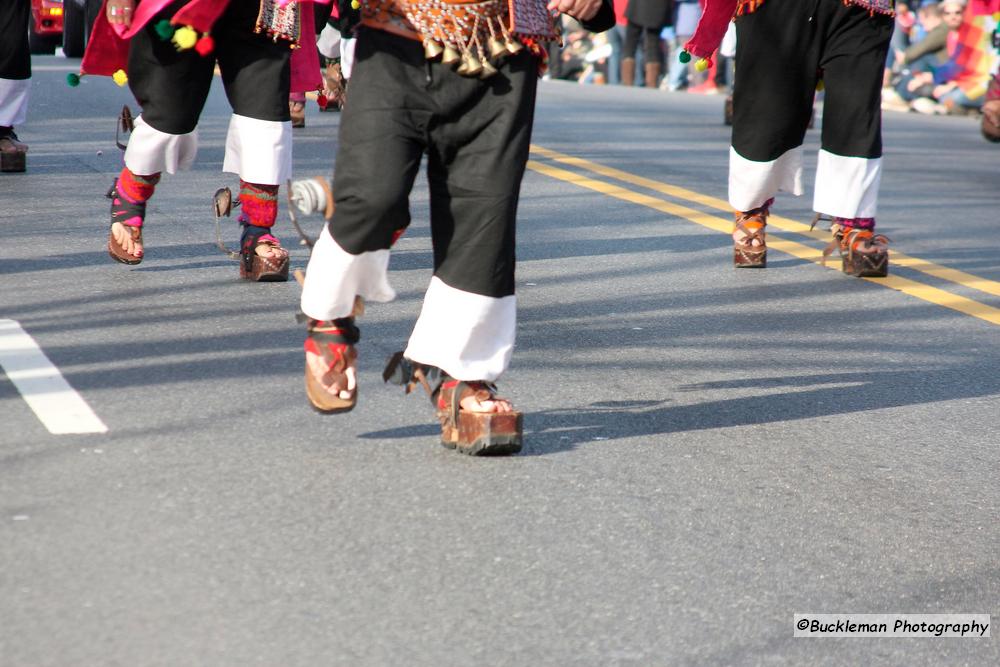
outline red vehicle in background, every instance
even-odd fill
[[[64,5],[62,0],[31,0],[31,21],[29,25],[29,42],[31,53],[36,54],[49,54],[54,53],[56,47],[62,42],[63,32]]]
[[[91,28],[102,5],[102,0],[31,0],[31,8],[32,18],[29,27],[29,40],[31,52],[35,54],[52,54],[61,43],[65,56],[73,58],[82,57]]]

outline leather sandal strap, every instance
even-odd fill
[[[450,380],[442,384],[442,389],[453,388],[450,404],[450,416],[452,423],[457,424],[459,412],[461,411],[461,402],[465,397],[473,396],[481,403],[487,400],[499,400],[496,393],[496,387],[491,383],[480,381],[462,381]]]
[[[457,424],[461,407],[462,394],[468,386],[468,384],[464,382],[460,381],[454,385],[451,396],[450,413],[451,424]]]
[[[324,361],[328,369],[341,374],[357,356],[356,352],[352,346],[348,344],[338,343],[322,343],[313,338],[307,338],[304,345],[305,351],[321,357]]]
[[[827,258],[836,250],[841,249],[841,244],[839,239],[835,236],[833,240],[823,249],[821,262],[825,267]]]
[[[107,197],[112,199],[112,206],[111,210],[112,224],[116,222],[127,227],[136,228],[141,228],[143,225],[147,207],[146,202],[133,202],[127,199],[117,191],[117,178],[115,183],[108,192]],[[132,221],[139,218],[139,223],[135,225]]]
[[[841,248],[842,252],[846,251],[849,257],[852,257],[856,251],[862,254],[866,254],[858,248],[872,248],[877,245],[887,245],[890,241],[885,235],[879,234],[875,234],[871,229],[847,228],[842,234]]]
[[[351,345],[357,344],[360,340],[360,330],[354,323],[353,318],[343,318],[330,321],[315,322],[307,328],[307,337],[317,340],[318,342],[339,343]]]
[[[752,219],[741,219],[736,220],[734,227],[734,231],[740,231],[745,235],[739,242],[740,244],[751,247],[754,240],[758,241],[762,247],[766,244],[766,239],[764,231],[766,223]]]
[[[272,235],[270,227],[262,227],[249,224],[245,224],[241,238],[240,247],[241,258],[245,266],[246,271],[251,272],[253,263],[256,253],[256,248],[260,245],[266,245],[270,247],[281,248],[280,243],[277,238]]]
[[[403,386],[406,394],[410,393],[419,385],[424,389],[433,405],[437,406],[437,398],[444,382],[450,379],[441,369],[433,366],[418,363],[406,358],[403,351],[399,351],[390,356],[383,370],[382,377],[384,382]]]
[[[812,219],[810,225],[809,230],[812,231],[815,227],[821,220],[833,222],[834,218],[821,213],[817,212]]]
[[[308,322],[306,338],[304,345],[306,351],[321,356],[329,369],[340,373],[358,356],[353,346],[360,341],[360,330],[354,323],[353,318],[343,318],[327,321],[320,321],[305,317],[304,319]],[[297,318],[301,321],[303,317],[301,313]]]
[[[299,311],[296,315],[297,323],[307,323],[307,338],[313,338],[320,342],[344,343],[353,345],[360,341],[360,330],[356,325],[353,317],[339,318],[327,321],[317,320]]]

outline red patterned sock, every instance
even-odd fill
[[[875,227],[875,218],[849,218],[833,217],[833,222],[845,228],[852,228],[872,231]]]
[[[241,179],[239,196],[242,210],[239,220],[243,223],[255,226],[269,228],[273,226],[277,216],[277,194],[280,186],[274,185],[266,185],[247,183]]]
[[[150,199],[160,178],[160,172],[145,176],[133,174],[127,167],[123,167],[117,182],[117,190],[120,196],[133,203],[143,203]]]

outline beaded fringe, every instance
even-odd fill
[[[289,2],[283,5],[276,0],[261,0],[258,16],[254,30],[255,33],[264,34],[276,42],[282,40],[292,42],[293,48],[298,45],[301,31],[300,6],[298,2]]]

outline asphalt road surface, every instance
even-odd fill
[[[895,253],[889,280],[857,280],[819,262],[827,234],[806,232],[812,198],[781,196],[775,205],[768,270],[733,270],[725,198],[728,145],[721,98],[546,82],[541,86],[531,163],[522,188],[518,236],[518,348],[500,389],[525,411],[525,450],[510,458],[475,460],[441,448],[427,399],[381,384],[383,359],[404,345],[431,273],[426,187],[421,177],[412,199],[414,222],[391,258],[395,303],[370,305],[362,324],[359,408],[345,416],[321,417],[304,398],[297,284],[243,284],[232,261],[215,249],[211,194],[237,177],[220,173],[229,110],[218,83],[202,118],[200,156],[193,171],[165,177],[149,207],[143,264],[125,268],[107,257],[107,189],[121,162],[114,141],[115,115],[131,96],[108,79],[87,78],[74,90],[62,83],[75,61],[37,57],[29,121],[19,133],[31,147],[27,174],[0,174],[0,410],[0,666],[204,665],[1000,665],[997,632],[990,638],[794,638],[793,616],[804,613],[980,613],[1000,620],[1000,260],[1000,149],[983,141],[973,120],[887,113],[880,224]],[[295,177],[330,174],[339,117],[310,105],[307,128],[295,131]],[[299,268],[308,260],[282,212],[277,229]],[[811,171],[820,130],[806,140]],[[228,220],[223,234],[235,245],[238,225]],[[54,371],[67,385],[44,384]]]

